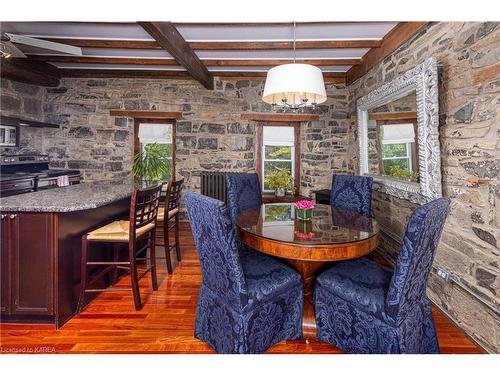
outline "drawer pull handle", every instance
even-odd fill
[[[11,214],[10,217],[10,219],[14,219],[17,215],[15,214]]]

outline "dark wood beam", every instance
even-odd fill
[[[213,71],[214,76],[219,77],[225,80],[239,80],[246,79],[265,80],[267,73],[265,72],[241,72],[233,71],[219,72]],[[346,84],[346,78],[345,73],[341,72],[324,72],[323,74],[324,82],[327,84]]]
[[[314,121],[319,120],[319,115],[315,114],[299,114],[277,113],[242,113],[240,118],[245,120],[260,121],[269,121],[276,122],[274,121],[283,122],[301,122]]]
[[[154,65],[177,66],[180,64],[174,59],[164,58],[143,58],[107,57],[56,55],[28,55],[30,60],[37,61],[53,62],[76,63],[107,64],[140,65]],[[223,59],[204,59],[199,61],[206,66],[250,66],[254,67],[259,66],[274,66],[291,63],[291,59],[260,59],[256,60],[244,59],[239,60]],[[361,63],[362,59],[348,59],[340,58],[338,59],[296,59],[297,63],[303,63],[318,66],[349,66]]]
[[[197,50],[284,50],[293,50],[293,41],[246,41],[244,42],[191,42],[189,43],[192,49]],[[296,49],[322,49],[345,48],[368,48],[379,47],[381,43],[381,40],[310,40],[306,41],[296,41]]]
[[[58,62],[69,63],[107,64],[140,65],[154,65],[177,66],[180,64],[175,59],[171,58],[130,58],[108,57],[81,56],[59,55],[28,55],[29,59],[33,61]]]
[[[240,42],[224,41],[204,41],[202,42],[188,42],[189,46],[194,50],[272,50],[293,49],[293,41],[244,41]],[[82,39],[62,38],[42,38],[45,40],[72,45],[73,46],[87,48],[108,48],[131,49],[161,49],[162,47],[155,41],[131,40]],[[344,48],[369,48],[380,47],[382,40],[369,39],[365,40],[353,40],[344,39],[340,40],[318,40],[296,41],[296,49],[321,49]]]
[[[150,111],[139,111],[115,110],[111,110],[110,113],[111,116],[125,117],[138,118],[144,118],[167,119],[182,119],[182,112],[172,112]]]
[[[291,59],[270,59],[248,60],[213,59],[203,59],[202,62],[207,66],[268,66],[272,67],[274,66],[293,63]],[[342,59],[297,59],[296,62],[299,63],[309,64],[317,66],[338,66],[353,65],[361,63],[361,59]]]
[[[71,45],[76,47],[87,48],[107,48],[130,49],[162,49],[158,42],[154,40],[124,40],[102,39],[85,39],[63,38],[42,38],[45,40]]]
[[[61,68],[60,71],[62,77],[85,78],[133,78],[156,79],[191,79],[192,77],[185,71],[146,70],[132,70],[102,69],[67,69]],[[214,76],[226,80],[265,80],[267,72],[247,72],[227,71],[225,72],[213,72]],[[327,84],[345,84],[346,80],[345,73],[329,72],[323,73],[324,81]]]
[[[347,73],[347,83],[350,84],[365,74],[375,65],[393,52],[414,35],[426,26],[429,22],[401,22],[392,29],[383,39],[380,47],[371,49],[363,56],[361,64],[352,67]]]
[[[175,78],[184,79],[194,78],[185,71],[148,70],[137,70],[105,69],[65,69],[61,68],[60,70],[63,77],[84,78],[132,78],[155,79],[177,79]]]
[[[24,58],[11,58],[7,59],[1,59],[0,72],[0,77],[3,78],[25,83],[51,87],[55,87],[59,85],[61,75],[60,70],[56,67],[47,63],[43,62],[30,61]]]
[[[179,64],[185,67],[188,72],[206,88],[210,90],[214,88],[213,76],[212,75],[203,64],[189,45],[171,22],[139,22],[143,29],[147,32],[171,55],[172,55]]]

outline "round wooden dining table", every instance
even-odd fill
[[[242,212],[237,219],[237,233],[242,242],[254,249],[266,254],[280,258],[290,265],[299,272],[303,280],[304,294],[303,338],[308,341],[316,339],[316,325],[312,297],[316,276],[332,262],[358,258],[370,253],[376,248],[379,231],[378,223],[373,219],[351,211],[344,210],[328,205],[317,204],[313,210],[311,220],[305,221],[295,218],[295,207],[293,203],[271,203]]]

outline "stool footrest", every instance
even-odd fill
[[[86,265],[130,265],[130,262],[120,262],[106,261],[102,261],[100,262],[86,262]]]
[[[87,289],[83,292],[87,293],[104,292],[110,291],[113,292],[129,291],[132,291],[132,288],[104,288],[102,289]]]

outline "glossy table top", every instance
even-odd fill
[[[272,204],[263,204],[261,207],[247,210],[238,216],[237,224],[240,229],[253,235],[269,240],[301,246],[311,247],[340,244],[353,243],[365,240],[378,234],[379,230],[378,223],[373,219],[365,217],[357,213],[336,208],[329,205],[316,204],[310,221],[303,221],[295,218],[295,204],[281,203]]]

